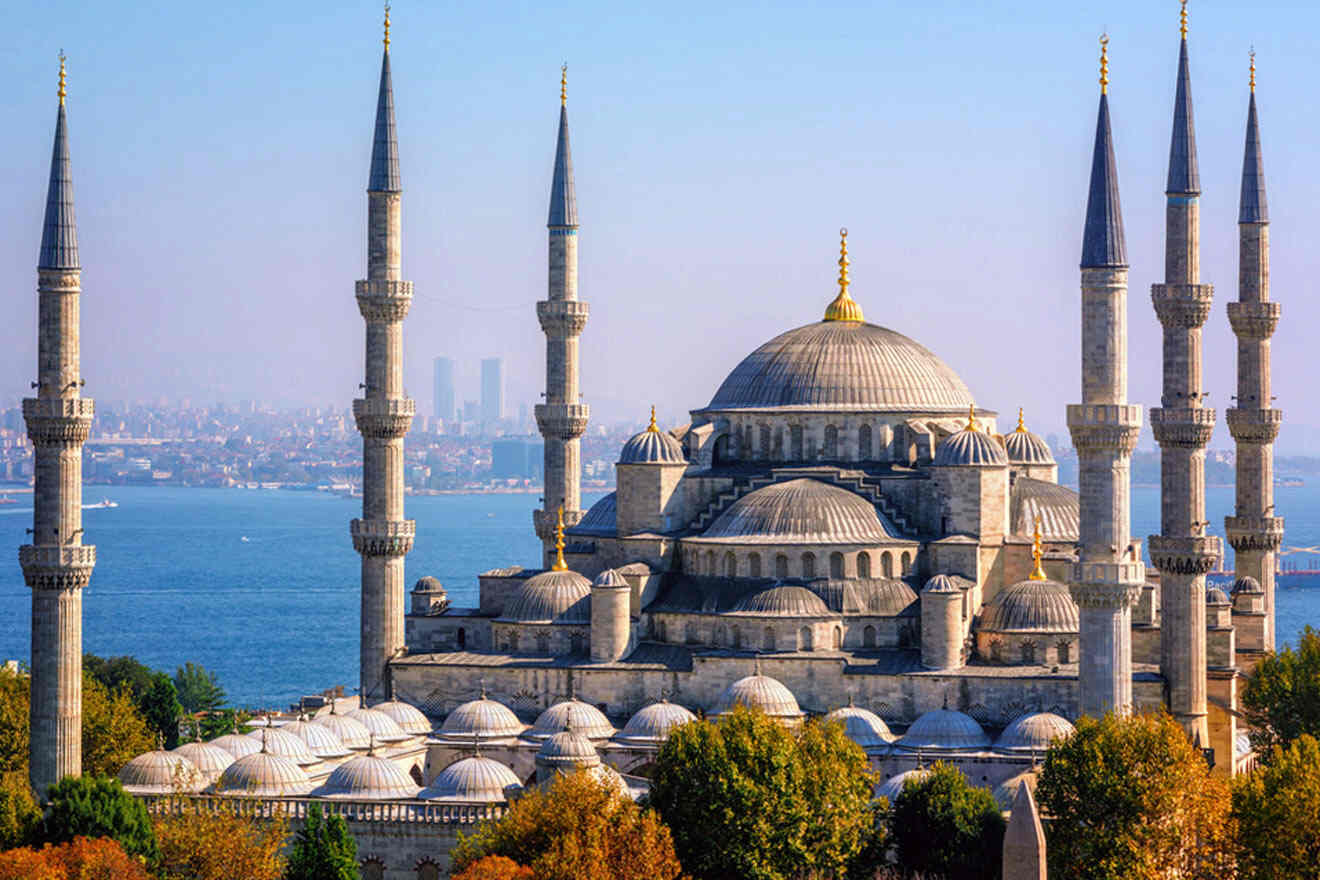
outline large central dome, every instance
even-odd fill
[[[890,329],[857,321],[826,320],[785,332],[753,351],[729,375],[713,397],[708,410],[795,408],[825,410],[850,409],[880,411],[949,412],[965,413],[974,402],[970,390],[950,367],[917,342]]]

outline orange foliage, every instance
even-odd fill
[[[93,839],[78,837],[72,841],[56,846],[48,845],[40,850],[25,848],[0,852],[0,880],[153,880],[139,862],[126,854],[117,842],[107,838]]]
[[[494,855],[482,858],[470,864],[467,869],[458,874],[454,875],[453,880],[533,880],[534,876],[533,872],[530,868],[522,866],[510,859],[502,856]]]
[[[257,818],[237,812],[211,815],[194,813],[158,818],[153,823],[161,854],[160,880],[229,880],[236,877],[245,880],[281,880],[285,863],[280,854],[288,833],[284,822]]]

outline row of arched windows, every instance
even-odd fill
[[[757,578],[771,576],[782,579],[790,577],[790,557],[785,553],[775,554],[772,561],[773,571],[768,573],[763,566],[761,552],[745,552],[745,561],[740,563],[739,555],[730,549],[717,557],[716,550],[705,550],[704,557],[699,550],[691,554],[688,566],[690,573],[712,576]],[[828,570],[818,570],[818,558],[814,552],[806,551],[796,558],[798,562],[796,575],[804,579],[810,579],[827,574],[832,579],[842,579],[849,576],[847,569],[847,556],[840,552],[831,552],[827,558]],[[879,576],[887,578],[912,574],[913,553],[909,551],[884,551],[879,554]],[[872,555],[870,551],[859,551],[855,558],[855,578],[873,578]]]
[[[855,455],[847,455],[842,440],[843,431],[836,425],[826,425],[821,435],[819,453],[816,448],[816,438],[807,435],[804,426],[797,424],[789,425],[786,444],[784,429],[780,426],[744,424],[733,429],[733,436],[737,442],[736,457],[742,460],[781,460],[798,461],[819,459],[829,461],[849,460],[864,461],[875,459],[879,450],[875,448],[873,427],[869,424],[860,425],[855,431]]]
[[[752,627],[745,629],[738,624],[717,623],[711,634],[711,644],[717,648],[753,648],[765,651],[781,650],[781,633],[773,626],[766,625],[758,634]],[[782,649],[807,651],[816,650],[815,638],[812,627],[804,626],[797,631],[796,645],[792,644],[793,639],[791,629],[787,636],[788,641],[782,643]],[[691,645],[702,644],[701,634],[696,621],[688,621],[683,627],[683,643]],[[834,650],[841,650],[843,642],[843,628],[836,625],[830,629],[829,643]],[[661,620],[656,623],[656,635],[661,642],[669,642],[669,629],[667,621]],[[874,626],[866,626],[866,638],[872,648],[875,644],[876,632]]]

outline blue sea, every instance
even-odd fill
[[[279,706],[334,685],[357,685],[359,559],[348,538],[348,520],[360,514],[360,501],[313,492],[149,487],[88,487],[85,502],[113,499],[119,507],[84,511],[85,539],[98,547],[98,564],[84,599],[84,650],[104,656],[132,654],[148,665],[170,671],[190,660],[215,671],[234,704]],[[439,577],[456,605],[476,605],[478,572],[509,564],[538,565],[539,545],[530,525],[536,494],[409,497],[406,513],[417,521],[417,541],[406,562],[408,584],[427,574]],[[0,565],[0,659],[28,660],[30,597],[16,559],[31,522],[30,496],[14,495],[19,504],[0,506],[0,547],[9,546]],[[1293,639],[1306,623],[1320,624],[1320,578],[1284,578],[1280,581],[1277,614],[1281,639]],[[1307,486],[1277,489],[1277,507],[1287,521],[1286,545],[1320,545],[1320,489]],[[1158,489],[1134,488],[1134,535],[1145,536],[1158,530]],[[1232,488],[1208,489],[1208,520],[1220,527],[1233,502]]]

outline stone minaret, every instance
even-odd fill
[[[587,426],[590,408],[579,400],[579,337],[588,318],[589,306],[578,299],[578,221],[566,109],[566,67],[561,75],[561,109],[548,220],[549,240],[548,299],[537,303],[537,315],[546,339],[546,382],[545,403],[535,406],[535,416],[544,441],[544,488],[543,508],[534,512],[534,527],[543,544],[543,564],[549,566],[554,558],[555,529],[561,509],[564,523],[571,527],[581,519],[580,478],[580,438]]]
[[[39,797],[58,779],[81,772],[82,589],[88,584],[95,562],[95,546],[82,544],[82,447],[88,436],[93,415],[93,400],[80,397],[80,271],[67,133],[64,57],[61,53],[59,102],[38,271],[39,302],[37,396],[23,400],[23,413],[35,452],[35,481],[32,543],[19,548],[19,559],[27,585],[32,589],[30,726],[30,780]]]
[[[1130,458],[1141,428],[1141,407],[1127,403],[1127,262],[1107,96],[1107,38],[1102,38],[1100,99],[1081,263],[1082,323],[1082,403],[1067,407],[1067,420],[1079,460],[1080,518],[1079,561],[1073,572],[1071,592],[1080,609],[1080,712],[1098,717],[1111,710],[1127,712],[1131,705],[1131,608],[1144,582],[1144,567],[1130,537]]]
[[[1167,186],[1165,283],[1152,286],[1152,302],[1164,331],[1162,407],[1150,410],[1152,430],[1161,448],[1161,534],[1149,537],[1151,560],[1161,574],[1161,666],[1165,681],[1165,703],[1193,740],[1207,745],[1205,576],[1223,554],[1218,538],[1206,535],[1204,452],[1213,432],[1216,412],[1202,406],[1202,327],[1210,313],[1214,288],[1199,279],[1199,179],[1191,94],[1184,4]]]
[[[384,45],[368,192],[367,279],[356,282],[356,300],[366,323],[364,398],[353,400],[354,417],[363,439],[363,516],[350,522],[353,545],[361,556],[361,614],[360,693],[365,705],[388,699],[388,662],[404,649],[404,556],[410,551],[415,534],[415,522],[404,518],[403,443],[415,412],[415,402],[403,395],[402,324],[413,298],[413,284],[401,279],[401,189],[394,118],[389,49],[389,18],[386,6]]]
[[[1282,411],[1272,408],[1270,365],[1270,340],[1280,316],[1280,304],[1269,301],[1269,221],[1255,97],[1255,65],[1252,57],[1251,86],[1239,214],[1240,246],[1239,301],[1228,303],[1228,316],[1238,340],[1238,378],[1237,407],[1226,410],[1227,422],[1237,448],[1235,515],[1225,519],[1227,539],[1234,550],[1237,577],[1254,577],[1265,591],[1264,651],[1275,649],[1275,555],[1282,540],[1284,520],[1275,515],[1273,489],[1273,446],[1282,418]]]

